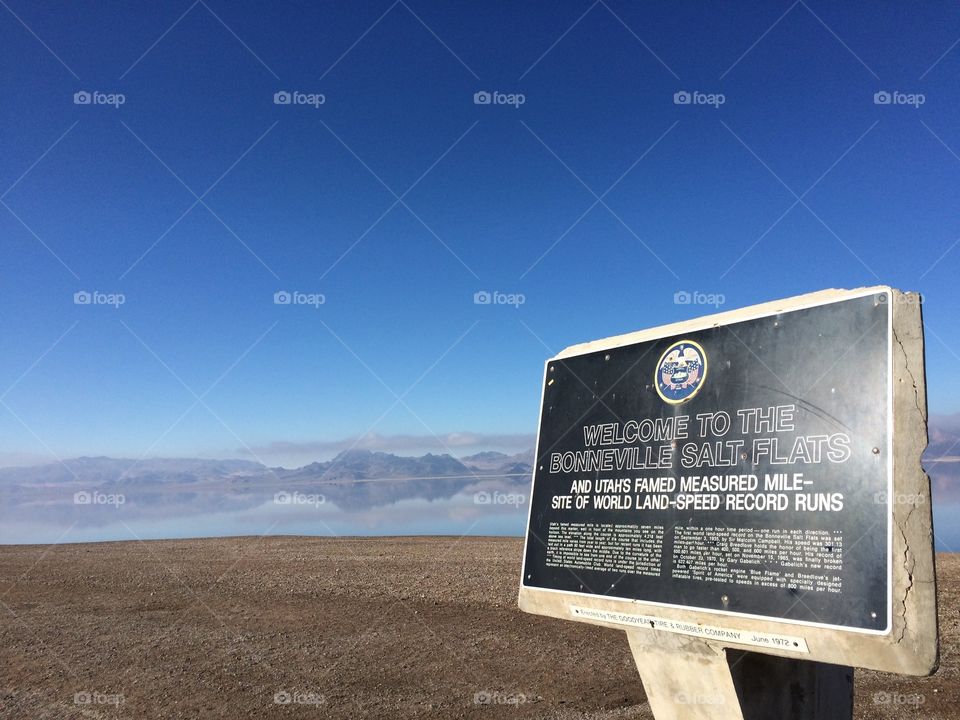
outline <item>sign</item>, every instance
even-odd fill
[[[523,588],[645,603],[651,607],[678,608],[871,634],[890,632],[893,609],[891,569],[892,525],[893,292],[880,288],[745,318],[590,351],[568,353],[547,362],[522,580]]]

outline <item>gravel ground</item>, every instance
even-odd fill
[[[298,538],[274,537],[0,547],[0,718],[348,718],[413,717],[464,718],[652,718],[623,632],[527,615],[515,609],[522,540],[511,538]],[[960,719],[960,661],[957,657],[960,555],[938,555],[942,645],[941,670],[932,678],[914,679],[869,672],[857,672],[857,718],[919,717]]]

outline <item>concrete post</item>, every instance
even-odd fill
[[[853,716],[853,668],[729,649],[704,641],[645,631],[627,631],[629,641],[655,720],[851,720]]]

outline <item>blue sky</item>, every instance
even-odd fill
[[[845,8],[819,2],[644,6],[614,0],[552,3],[224,3],[213,0],[162,4],[36,3],[4,0],[0,9],[0,148],[0,302],[4,351],[0,356],[0,457],[7,461],[80,455],[255,456],[272,465],[313,460],[320,444],[377,432],[385,449],[468,452],[487,447],[521,450],[535,430],[543,359],[569,344],[713,312],[714,306],[676,303],[677,292],[720,295],[722,310],[829,287],[887,284],[924,293],[931,412],[960,411],[957,272],[960,231],[955,193],[960,174],[959,9],[945,3],[920,7],[891,3]],[[473,302],[482,290],[523,296],[521,306]],[[323,95],[323,104],[274,104],[281,91]],[[482,91],[524,95],[522,105],[473,102]],[[73,102],[82,91],[123,95],[123,105]],[[280,290],[324,297],[323,304],[275,304]],[[123,305],[74,303],[81,291],[123,296]],[[689,105],[674,102],[681,92],[699,93]],[[893,103],[876,104],[877,92],[890,92]]]

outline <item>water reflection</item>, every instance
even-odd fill
[[[313,482],[211,484],[200,487],[167,484],[159,488],[130,483],[105,483],[89,489],[74,483],[58,487],[8,488],[0,492],[0,543],[38,543],[273,534],[320,535],[415,535],[426,534],[521,535],[525,527],[529,476],[472,476],[435,479],[390,479],[327,483]]]

